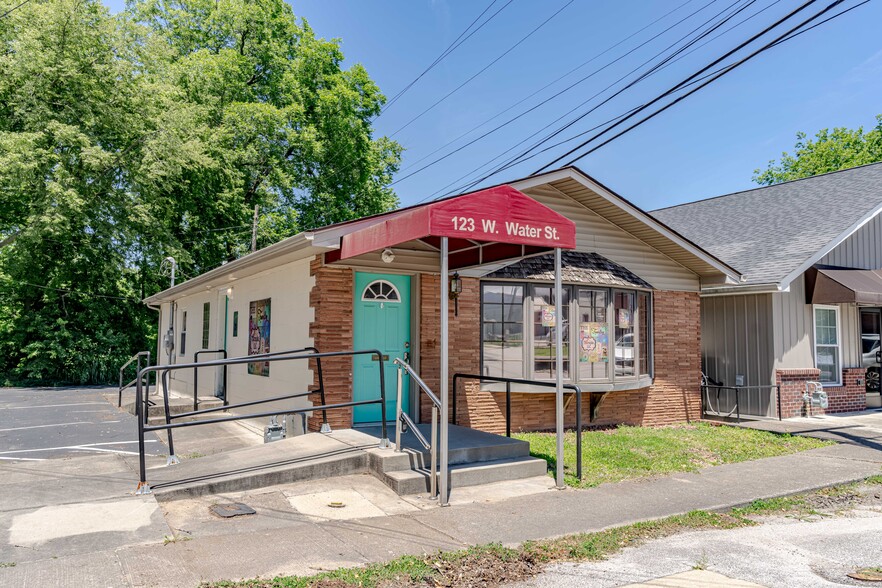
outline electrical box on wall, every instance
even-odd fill
[[[745,379],[744,375],[740,374],[739,374],[735,376],[735,385],[738,386],[744,386],[745,384]]]

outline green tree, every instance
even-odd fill
[[[371,123],[385,99],[360,65],[343,70],[339,42],[317,39],[307,23],[297,20],[284,0],[187,0],[183,1],[135,0],[120,15],[111,15],[99,0],[47,0],[23,5],[0,22],[0,381],[47,383],[112,381],[119,364],[136,350],[154,347],[156,316],[139,302],[168,283],[157,268],[168,254],[178,259],[183,275],[194,275],[248,252],[253,206],[261,206],[260,247],[303,229],[394,208],[398,201],[388,186],[400,160],[401,146],[385,138],[374,138]]]
[[[780,162],[770,161],[765,170],[755,169],[752,180],[761,185],[769,185],[882,161],[882,115],[878,115],[876,127],[865,133],[862,127],[854,130],[845,128],[823,129],[816,134],[814,139],[807,139],[806,133],[798,133],[793,155],[783,152]]]

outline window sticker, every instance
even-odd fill
[[[608,339],[607,324],[598,322],[582,323],[580,330],[580,353],[579,358],[580,362],[599,363],[608,361]]]
[[[258,355],[270,352],[270,320],[271,298],[250,302],[249,323],[249,338],[248,355]],[[250,362],[247,369],[249,374],[269,377],[269,362],[262,362]]]

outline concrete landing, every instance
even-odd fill
[[[378,439],[349,430],[327,434],[312,433],[275,442],[231,451],[226,453],[186,460],[179,464],[149,469],[147,473],[148,482],[158,498],[173,500],[179,498],[246,490],[313,479],[332,477],[366,471],[368,462],[367,450],[377,447]]]

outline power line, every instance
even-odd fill
[[[51,287],[12,279],[5,276],[0,276],[4,280],[8,283],[33,287],[41,289],[62,292],[66,294],[74,294],[89,297],[107,299],[124,300],[122,301],[140,303],[139,299],[117,296],[88,293],[76,290]]]
[[[390,134],[390,139],[419,119],[476,78],[528,39],[547,24],[551,20],[576,0],[569,0],[544,21],[534,28],[527,34],[481,69],[455,88],[446,94],[394,132]]]
[[[571,90],[612,65],[631,54],[709,6],[718,0],[712,0],[700,8],[617,58],[596,69],[572,84],[519,114],[441,157],[434,160],[428,164],[394,181],[389,185],[394,185],[432,166],[477,142]],[[629,40],[641,32],[667,17],[693,0],[689,0],[623,39],[561,76],[487,120],[415,162],[401,171],[405,171],[488,123],[580,69],[616,47]]]
[[[1,19],[6,17],[16,10],[20,8],[29,2],[31,1],[29,0],[23,0],[21,3],[8,10],[0,16],[0,20]]]
[[[720,63],[726,59],[776,28],[817,1],[818,0],[809,0],[783,17],[724,54],[652,100],[642,105],[625,119],[617,122],[611,127],[584,141],[572,149],[538,169],[535,173],[539,173],[569,156],[586,145],[640,112],[682,88],[686,84]],[[845,0],[835,0],[825,11],[839,4]]]
[[[463,37],[490,9],[498,0],[492,0],[490,3],[448,47],[428,66],[413,80],[395,95],[382,109],[378,117],[390,107],[426,74],[442,61],[462,44],[481,29],[510,4],[514,0],[510,0],[486,20],[482,24],[463,39]]]
[[[801,23],[773,41],[762,47],[753,53],[726,67],[718,74],[705,82],[634,124],[587,151],[569,161],[564,165],[572,165],[577,161],[646,122],[735,69],[761,53],[814,28],[870,1],[866,0],[851,8],[844,10],[821,22],[804,30],[797,30],[826,13],[846,0],[837,0],[830,4],[823,10]]]
[[[486,175],[457,189],[467,189],[502,171],[520,162],[532,151],[578,121],[599,108],[637,83],[657,73],[661,65],[686,48],[711,32],[736,14],[750,5],[755,0],[751,0],[699,35],[623,87],[587,111],[541,139],[522,152],[507,161]],[[540,133],[579,109],[644,67],[663,55],[668,51],[686,40],[739,4],[743,0],[736,0],[714,15],[636,67],[579,104],[486,163],[462,176],[427,198],[431,198],[456,183],[485,167],[489,164],[519,147]],[[620,115],[586,132],[590,132],[625,115]]]
[[[680,47],[621,88],[613,93],[591,108],[567,122],[488,174],[471,183],[466,189],[481,182],[490,177],[521,162],[532,151],[577,123],[637,84],[658,72],[664,65],[672,63],[680,58],[685,50],[724,24],[733,17],[753,4],[756,0],[750,0],[727,15],[684,45]],[[608,90],[683,41],[737,5],[742,1],[737,0],[721,11],[673,43],[596,94],[535,133],[531,137],[554,124]]]

